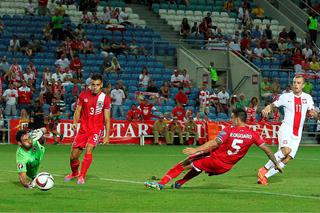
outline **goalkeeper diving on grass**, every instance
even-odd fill
[[[35,185],[35,179],[38,172],[38,169],[43,158],[45,151],[43,144],[40,144],[39,140],[46,132],[46,128],[43,127],[29,132],[25,130],[19,130],[16,134],[16,140],[18,147],[16,153],[16,161],[19,180],[22,185],[27,188],[33,188]]]

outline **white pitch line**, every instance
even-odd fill
[[[309,199],[320,200],[320,197],[310,196],[301,195],[289,194],[281,193],[265,192],[259,191],[245,190],[229,189],[218,189],[218,191],[228,192],[245,193],[260,194],[269,195],[280,196],[287,197],[300,198]]]
[[[235,189],[217,189],[217,191],[226,192],[245,193],[257,194],[264,195],[270,195],[284,197],[301,198],[305,199],[320,200],[320,197],[311,196],[301,195],[292,194],[280,193],[269,192],[259,191]],[[141,185],[144,184],[142,183],[144,182],[121,179],[100,178],[94,178],[94,177],[91,179],[95,179],[105,181],[123,183],[137,184]],[[2,172],[16,173],[16,171],[8,170],[0,170]],[[53,176],[56,176],[61,177],[65,175],[60,174],[53,174]],[[0,181],[1,183],[1,179]]]

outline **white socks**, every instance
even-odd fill
[[[278,173],[279,171],[274,168],[271,168],[265,175],[266,178],[268,178]],[[281,168],[283,168],[287,165],[282,162],[279,163],[279,164]]]
[[[274,155],[276,159],[278,162],[282,160],[285,156],[283,154],[281,150],[278,150]],[[274,166],[273,162],[270,160],[265,164],[264,168],[265,167],[268,171],[271,167],[272,169]]]

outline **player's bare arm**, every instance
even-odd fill
[[[275,169],[276,169],[281,173],[283,173],[283,169],[281,168],[274,155],[271,149],[264,144],[263,144],[259,146],[266,154],[270,160],[274,163],[275,167]]]
[[[22,185],[26,188],[32,188],[34,187],[34,183],[29,181],[27,178],[26,172],[20,172],[19,175],[19,180]]]
[[[213,139],[215,140],[211,140],[204,144],[198,147],[194,148],[186,148],[182,151],[184,154],[188,154],[189,155],[194,154],[198,152],[204,151],[207,152],[217,148],[222,143],[221,140],[217,139]]]
[[[105,124],[106,134],[103,140],[103,144],[108,144],[110,139],[109,140],[110,134],[110,111],[109,109],[105,109],[104,112],[104,120]]]
[[[268,105],[261,111],[263,116],[263,117],[267,117],[269,113],[273,110],[274,107],[275,109],[275,105],[272,103]]]
[[[79,106],[79,104],[76,108],[75,112],[74,113],[73,125],[72,126],[74,130],[77,128],[77,124],[80,118],[81,110],[82,110],[82,106]]]

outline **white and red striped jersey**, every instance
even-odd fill
[[[281,95],[277,101],[273,102],[273,104],[277,107],[283,106],[285,115],[281,125],[286,127],[285,129],[289,131],[290,130],[294,136],[299,137],[301,137],[302,129],[303,131],[303,126],[306,116],[307,111],[313,109],[314,109],[314,103],[312,98],[310,95],[303,92],[300,96],[297,96],[292,93],[286,93]]]
[[[199,93],[199,98],[200,106],[203,107],[207,107],[209,106],[210,98],[210,92],[207,90],[201,90]]]

